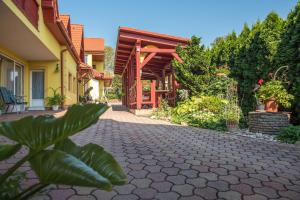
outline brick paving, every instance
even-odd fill
[[[246,200],[286,199],[295,200],[300,200],[300,148],[293,145],[282,144],[227,134],[221,134],[214,131],[170,124],[167,122],[135,116],[115,106],[106,112],[96,124],[71,139],[82,145],[92,142],[102,145],[106,150],[112,153],[123,167],[127,174],[129,183],[123,186],[115,186],[112,192],[107,192],[92,188],[64,186],[51,186],[42,193],[31,199],[76,200],[94,200],[98,199],[105,200],[129,200],[142,199],[173,200],[177,199],[184,200],[220,199],[237,200],[241,199]],[[35,182],[36,177],[25,164],[22,169],[28,173],[27,186]],[[0,170],[4,170],[15,160],[0,163]]]

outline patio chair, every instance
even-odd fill
[[[20,96],[20,97],[13,94],[12,91],[11,91],[4,87],[0,87],[0,93],[2,100],[7,106],[6,110],[4,111],[7,113],[10,106],[12,105],[12,112],[13,110],[16,105],[23,105],[28,104],[21,98],[24,98]],[[18,109],[17,112],[18,114]]]

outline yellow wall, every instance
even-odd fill
[[[50,88],[51,88],[55,89],[60,88],[60,72],[57,72],[55,71],[56,69],[58,63],[59,65],[59,61],[31,61],[33,62],[29,62],[29,69],[25,75],[25,76],[28,81],[27,85],[25,86],[28,88],[30,88],[30,71],[33,70],[44,70],[45,75],[44,80],[44,96],[45,98],[49,97],[53,95],[53,93]],[[30,96],[30,90],[26,95]],[[45,100],[45,106],[47,106],[47,102]],[[57,90],[60,92],[60,89]]]
[[[56,56],[57,60],[51,61],[28,61],[18,56],[6,49],[0,45],[0,53],[6,55],[12,59],[17,61],[24,65],[24,94],[26,97],[26,101],[29,102],[30,98],[30,70],[41,69],[45,71],[45,97],[52,96],[52,92],[49,88],[51,87],[55,89],[59,87],[58,91],[60,92],[61,82],[61,72],[60,53],[62,49],[65,49],[65,47],[60,45],[44,23],[43,18],[43,14],[41,6],[41,0],[37,0],[38,4],[40,5],[39,10],[39,15],[38,30],[31,23],[11,0],[2,0],[16,15],[33,34]],[[64,93],[66,97],[66,105],[77,103],[77,86],[70,91],[68,89],[68,81],[69,73],[72,74],[72,85],[77,85],[77,78],[76,79],[77,69],[77,65],[74,59],[71,55],[69,51],[64,52]],[[59,70],[56,72],[57,64]],[[76,81],[74,84],[73,77]]]
[[[77,103],[77,83],[78,83],[76,75],[77,73],[77,65],[71,54],[68,51],[64,53],[64,93],[66,97],[65,105],[69,106],[70,105]],[[70,91],[68,87],[69,85],[69,73],[71,76],[71,89]],[[74,77],[76,81],[74,83]]]
[[[94,61],[93,64],[94,65],[96,66],[96,70],[100,72],[104,73],[104,62],[102,61]],[[99,80],[99,94],[100,98],[104,96],[104,82],[103,80]]]
[[[91,67],[93,63],[92,54],[86,54],[87,58],[87,63],[86,64],[90,65]]]
[[[53,35],[51,33],[44,23],[43,13],[42,11],[41,4],[41,0],[37,0],[37,1],[39,5],[39,17],[38,28],[37,30],[22,12],[13,2],[12,0],[3,0],[3,1],[12,11],[24,24],[29,29],[30,29],[33,34],[37,36],[46,47],[55,55],[58,60],[60,56],[60,45]]]

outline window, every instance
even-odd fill
[[[13,92],[13,94],[17,95],[18,96],[22,96],[23,94],[23,66],[17,63],[16,62],[5,57],[0,55],[0,85],[3,87],[5,87]]]
[[[88,61],[88,56],[87,53],[84,57],[84,61],[86,65]]]
[[[73,74],[69,73],[68,78],[68,91],[72,91],[72,75]]]
[[[77,82],[75,77],[73,77],[73,92],[76,93],[77,87]]]

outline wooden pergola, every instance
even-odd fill
[[[116,48],[115,63],[115,74],[118,74],[122,76],[123,93],[125,94],[122,99],[122,103],[130,109],[154,108],[158,106],[161,98],[167,99],[170,105],[174,105],[175,102],[176,92],[178,85],[175,79],[174,71],[170,62],[175,58],[180,62],[183,62],[176,52],[176,48],[179,44],[184,46],[188,44],[189,39],[145,31],[124,27],[119,27],[118,39]],[[143,84],[141,84],[147,80],[151,82],[150,91],[143,91]]]

